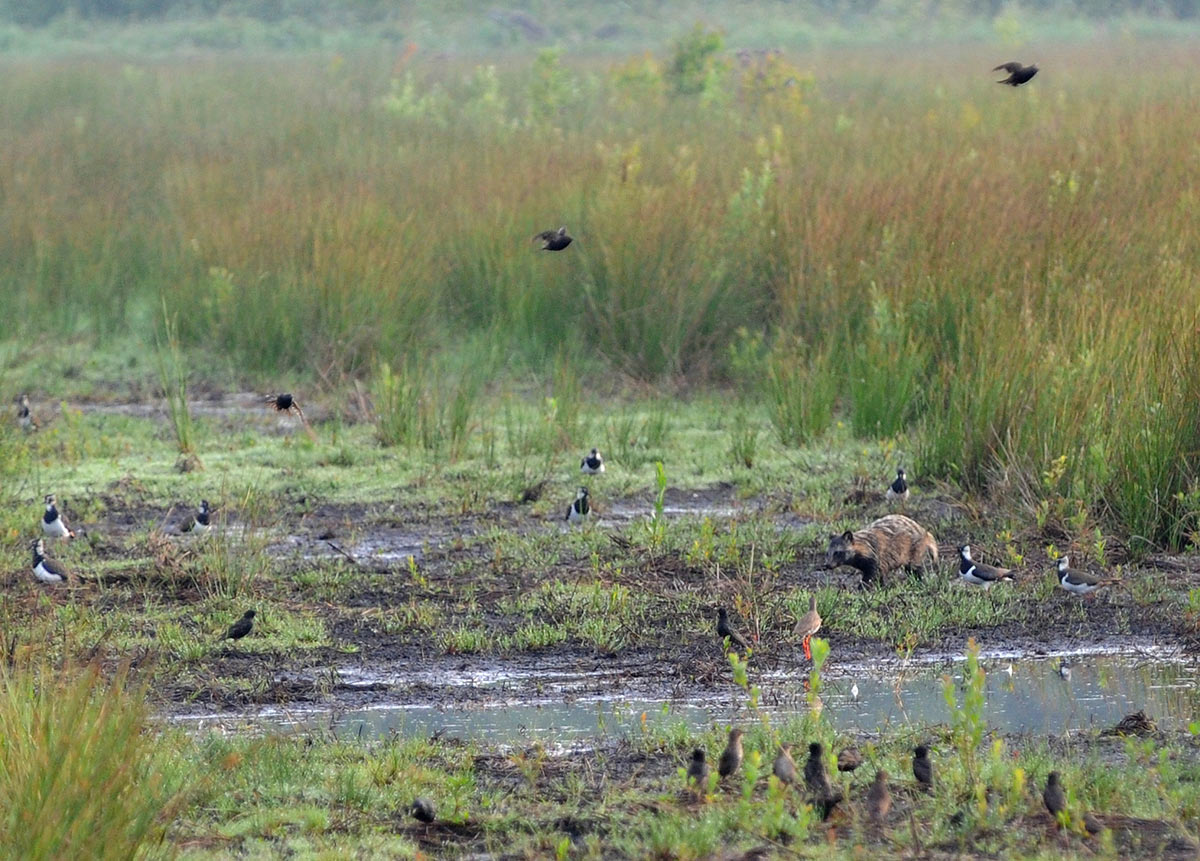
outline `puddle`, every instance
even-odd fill
[[[285,539],[269,546],[267,550],[274,555],[285,555],[298,554],[299,558],[306,560],[337,558],[348,554],[361,564],[371,565],[395,562],[406,564],[410,556],[419,561],[424,556],[426,547],[431,541],[435,544],[443,539],[437,536],[387,529],[376,529],[371,534],[356,541],[333,540],[332,544],[328,541],[303,534],[288,535]],[[345,552],[339,552],[333,545]]]
[[[682,723],[695,728],[754,720],[739,689],[707,690],[676,698],[663,690],[663,680],[629,678],[629,667],[582,671],[562,665],[506,667],[502,664],[398,674],[342,672],[342,689],[377,689],[381,682],[388,684],[388,702],[353,708],[265,709],[244,716],[194,715],[175,718],[181,724],[203,730],[332,729],[342,734],[371,737],[392,733],[423,738],[435,734],[502,744],[536,741],[569,745],[600,737],[618,737],[641,731],[643,724]],[[1057,734],[1110,727],[1127,714],[1144,708],[1163,730],[1184,729],[1200,709],[1200,663],[1178,659],[1075,653],[1069,656],[1070,678],[1060,677],[1059,658],[1011,657],[1012,675],[1005,672],[1011,658],[1000,654],[986,659],[986,720],[992,729],[1006,733]],[[961,686],[962,661],[936,660],[906,665],[875,663],[841,667],[825,679],[821,699],[825,717],[839,730],[873,733],[885,728],[922,727],[949,722],[951,715],[944,694],[944,677]],[[761,678],[763,710],[776,720],[802,714],[810,708],[802,686],[802,672],[765,673]],[[453,689],[475,695],[465,702]]]

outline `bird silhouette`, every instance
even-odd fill
[[[253,625],[253,620],[256,614],[256,610],[247,610],[241,618],[231,625],[224,637],[221,638],[222,642],[227,639],[238,640],[246,636],[251,632]]]
[[[816,594],[810,595],[809,611],[798,620],[793,630],[794,634],[802,638],[802,646],[806,659],[812,660],[810,643],[812,636],[820,630],[822,619],[817,610],[817,603]]]
[[[422,823],[429,824],[433,823],[436,819],[434,808],[432,802],[428,799],[423,797],[419,797],[414,799],[410,806],[410,812],[413,817]]]
[[[1066,809],[1066,796],[1057,771],[1051,771],[1048,776],[1047,783],[1042,796],[1045,805],[1051,816],[1057,819],[1058,815]]]
[[[718,767],[718,773],[721,778],[731,777],[741,765],[743,760],[743,753],[742,738],[744,731],[738,728],[730,729],[728,743],[719,760]]]
[[[704,749],[697,748],[693,752],[687,775],[688,784],[695,789],[698,795],[706,791],[710,769],[706,761]]]
[[[1025,66],[1018,62],[1007,62],[996,67],[991,71],[1005,71],[1009,73],[1009,77],[997,83],[1010,85],[1014,87],[1022,85],[1032,79],[1039,71],[1036,65]]]
[[[929,751],[926,745],[918,745],[914,750],[914,757],[912,763],[912,768],[914,776],[923,789],[928,790],[932,789],[934,779],[932,762],[929,758]]]
[[[568,235],[566,226],[562,226],[556,230],[546,230],[534,235],[531,241],[543,241],[542,250],[553,251],[561,251],[571,244],[574,238]]]
[[[854,747],[848,747],[839,752],[837,759],[837,768],[839,772],[852,772],[862,765],[863,761],[863,757],[860,751]]]
[[[717,633],[723,645],[727,638],[731,648],[735,646],[743,650],[749,649],[747,642],[742,635],[731,626],[728,617],[727,610],[723,607],[718,609]]]
[[[823,745],[818,742],[814,742],[809,745],[809,756],[804,768],[805,783],[814,799],[814,807],[820,807],[823,820],[828,818],[835,805],[842,800],[842,791],[833,787],[823,759]]]
[[[872,821],[876,826],[880,826],[885,821],[891,806],[891,798],[887,783],[887,772],[881,769],[876,772],[875,778],[867,794],[866,803],[868,813]]]
[[[797,779],[797,768],[790,752],[791,744],[781,744],[773,765],[773,773],[782,783],[789,786],[795,783]]]

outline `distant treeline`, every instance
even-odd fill
[[[498,3],[487,0],[451,0],[445,3],[393,2],[386,0],[0,0],[0,20],[25,26],[43,26],[59,18],[72,16],[89,20],[130,21],[228,16],[250,18],[268,22],[294,19],[350,25],[363,25],[421,17],[522,15],[542,16],[561,12],[560,4],[541,0],[525,3]],[[760,8],[777,6],[793,14],[806,12],[833,19],[865,17],[917,11],[933,19],[943,16],[994,17],[1015,4],[1025,11],[1091,19],[1131,14],[1182,20],[1200,17],[1200,0],[1026,0],[1017,5],[1008,0],[800,0],[793,2],[766,0]],[[620,4],[629,14],[669,14],[676,5],[682,15],[703,14],[708,6],[716,11],[723,3],[677,4],[658,0]],[[598,1],[589,16],[587,5],[571,4],[573,16],[611,18],[613,7]]]

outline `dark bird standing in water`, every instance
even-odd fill
[[[814,806],[820,806],[823,820],[828,818],[835,805],[842,800],[842,791],[833,787],[823,760],[823,746],[818,742],[814,742],[809,745],[810,754],[804,768],[805,784],[814,797]]]
[[[705,750],[697,748],[693,752],[691,762],[688,769],[687,778],[689,786],[694,787],[698,794],[703,794],[707,787],[710,770],[705,758]]]
[[[773,765],[773,773],[782,783],[789,786],[795,783],[797,778],[797,771],[795,763],[790,754],[791,744],[781,744]]]
[[[722,643],[728,638],[730,647],[737,647],[744,650],[749,648],[747,642],[741,634],[730,625],[726,609],[722,607],[718,609],[718,616],[717,631]]]
[[[877,771],[875,778],[868,792],[866,799],[867,811],[873,823],[878,826],[885,821],[891,806],[891,798],[887,783],[887,772],[881,769]]]
[[[734,728],[729,731],[728,743],[719,760],[718,773],[722,779],[732,776],[742,764],[744,754],[742,744],[742,737],[744,733],[743,729]]]
[[[1009,73],[1009,77],[996,83],[1012,85],[1011,86],[1015,87],[1028,82],[1037,74],[1038,70],[1036,64],[1028,66],[1024,66],[1018,62],[1008,62],[995,67],[992,71],[1005,71]]]
[[[253,620],[256,614],[256,610],[247,610],[243,616],[229,628],[222,641],[226,639],[238,640],[246,636],[251,632],[253,624]]]
[[[929,756],[929,751],[926,745],[919,745],[914,750],[914,757],[912,763],[912,768],[914,776],[923,789],[930,790],[933,786],[933,766]]]
[[[543,241],[542,250],[555,251],[561,251],[571,244],[574,238],[568,235],[566,226],[562,226],[556,230],[547,230],[537,234],[532,239],[532,241]]]
[[[1051,816],[1057,819],[1059,813],[1066,809],[1066,799],[1064,790],[1060,781],[1060,776],[1057,771],[1053,771],[1048,774],[1047,783],[1043,795],[1044,803]]]
[[[422,797],[415,798],[410,806],[410,812],[413,817],[419,821],[426,824],[430,824],[434,822],[436,818],[434,808],[432,803],[429,799]]]

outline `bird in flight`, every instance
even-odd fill
[[[566,226],[562,226],[556,230],[547,230],[539,233],[533,236],[531,241],[542,241],[543,245],[541,250],[556,251],[561,251],[571,244],[574,238],[568,235]]]
[[[1018,62],[1007,62],[994,68],[993,71],[1005,71],[1009,73],[1009,77],[997,83],[1010,85],[1016,87],[1026,83],[1034,77],[1039,71],[1037,65],[1024,66]]]

